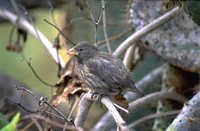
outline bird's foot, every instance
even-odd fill
[[[99,95],[96,102],[98,105],[99,103],[102,109],[103,107],[101,100],[103,97],[108,97],[108,95],[104,94],[99,94]]]
[[[91,99],[95,99],[97,94],[98,95],[100,94],[96,92],[95,92],[93,92],[91,96]]]
[[[100,105],[102,109],[103,106],[101,100],[103,97],[108,97],[108,95],[104,94],[99,94],[101,93],[94,92],[91,97],[91,99],[95,99],[96,97],[96,95],[98,95],[97,102],[96,100],[97,105]]]

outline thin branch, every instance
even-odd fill
[[[92,100],[92,93],[89,92],[89,93],[84,94],[81,100],[80,101],[77,115],[75,119],[75,125],[78,126],[82,127],[83,125],[89,110],[91,105],[93,102],[93,101],[97,99],[98,98],[93,98]],[[123,130],[128,129],[125,123],[125,122],[120,115],[117,110],[115,106],[114,106],[112,101],[110,101],[110,99],[106,97],[103,97],[101,100],[101,101],[108,109],[111,113],[113,117],[115,120],[115,121],[120,129]]]
[[[135,42],[139,40],[142,37],[146,35],[159,27],[165,23],[172,19],[180,13],[181,9],[178,5],[177,7],[175,7],[171,10],[158,18],[142,28],[130,36],[123,42],[122,42],[120,46],[118,46],[116,50],[115,50],[113,54],[114,56],[118,56],[122,54],[127,48]]]
[[[35,38],[39,40],[41,39],[41,41],[43,45],[47,50],[52,57],[56,63],[58,63],[57,56],[56,52],[57,53],[56,49],[55,49],[51,46],[53,45],[37,28],[33,28],[35,27],[29,22],[25,19],[21,17],[20,18],[20,19],[17,18],[19,17],[15,14],[11,12],[10,11],[3,8],[0,8],[0,15],[1,17],[10,21],[14,24],[20,27],[21,28],[26,30],[32,34]],[[63,66],[64,68],[65,63],[61,56],[59,56],[62,68]]]
[[[105,9],[106,5],[106,2],[103,0],[101,0],[102,5],[103,17],[102,15],[103,19],[103,27],[104,35],[107,47],[109,54],[113,54],[112,53],[111,47],[109,42],[107,33],[106,20],[106,7]]]
[[[60,34],[69,42],[75,46],[77,44],[74,43],[66,36],[65,35],[58,27],[48,21],[49,20],[44,19],[45,22],[52,26],[56,29],[57,29]]]
[[[132,112],[136,111],[136,110],[145,105],[149,104],[153,102],[158,102],[156,101],[165,99],[174,100],[181,103],[184,103],[188,100],[185,97],[177,93],[172,90],[167,90],[169,91],[161,91],[153,93],[150,94],[145,96],[145,97],[138,99],[134,101],[129,104],[129,111]]]
[[[40,97],[40,98],[31,91],[23,87],[16,86],[14,87],[18,90],[20,90],[24,91],[33,96],[34,99],[38,101],[38,105],[41,106],[44,104],[45,104],[53,110],[63,118],[66,122],[70,123],[68,119],[66,118],[64,114],[61,113],[58,109],[47,102],[47,98],[45,97]],[[43,112],[45,111],[35,110],[39,112]]]
[[[113,104],[110,100],[111,99],[109,99],[105,97],[103,98],[102,98],[101,102],[106,106],[111,113],[114,118],[117,125],[120,130],[124,131],[128,131],[128,127],[127,127],[125,122],[122,118],[120,114],[119,114],[117,110]]]
[[[102,15],[103,13],[103,9],[101,9],[97,22],[94,18],[90,7],[90,6],[87,0],[84,0],[88,8],[90,16],[95,26],[95,46],[97,46],[97,41],[99,40],[97,40],[98,26],[101,20]]]
[[[128,125],[128,127],[129,129],[134,127],[141,123],[150,119],[153,119],[154,118],[167,116],[174,115],[178,114],[180,111],[181,110],[172,110],[174,111],[163,112],[151,114],[143,117],[139,119]]]
[[[80,101],[78,105],[78,111],[76,115],[75,120],[74,119],[75,126],[78,126],[83,127],[83,125],[84,123],[90,108],[93,102],[90,98],[91,98],[91,97],[90,93],[86,93],[88,94],[84,94]]]
[[[83,94],[82,94],[76,102],[73,102],[73,107],[71,103],[71,106],[69,102],[68,104],[68,108],[70,105],[71,109],[68,111],[70,111],[68,117],[68,119],[71,119],[72,115],[79,103],[82,98]]]
[[[22,131],[28,131],[28,130],[34,123],[32,120],[31,122],[26,125],[26,126],[19,130]]]
[[[50,8],[50,11],[51,17],[53,21],[53,23],[56,24],[54,25],[58,27],[56,20],[54,16],[54,8],[50,0],[47,0],[48,4]]]
[[[36,119],[35,118],[31,118],[34,123],[36,126],[38,130],[39,131],[43,131],[42,127],[40,125]]]
[[[28,114],[30,115],[26,115],[21,118],[21,121],[32,118],[39,119],[49,123],[55,126],[60,128],[64,128],[64,124],[59,123],[56,121],[54,121],[48,118],[41,115],[35,114]],[[79,127],[66,126],[65,129],[73,130],[76,129],[79,131],[83,131],[83,129]]]
[[[23,58],[33,73],[38,80],[45,85],[51,87],[56,87],[56,86],[48,83],[41,78],[40,77],[32,66],[31,63],[31,59],[30,57],[29,61],[26,59],[24,55],[22,55]]]

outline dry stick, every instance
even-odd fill
[[[5,9],[1,8],[0,9],[0,15],[1,17],[10,21],[14,24],[15,24],[20,27],[26,30],[32,34],[35,38],[39,40],[41,39],[41,41],[43,45],[47,50],[52,57],[56,63],[58,63],[56,51],[57,50],[52,47],[53,45],[38,29],[34,28],[34,26],[29,22],[25,19],[20,17],[20,19],[17,18],[19,17],[15,14]],[[60,60],[61,66],[64,67],[65,63],[61,56],[59,56]]]
[[[75,109],[79,103],[82,98],[83,95],[83,93],[75,103],[73,103],[73,105],[68,116],[68,119],[71,119],[72,115],[75,110]],[[68,105],[69,107],[69,104]]]
[[[40,125],[36,119],[35,118],[31,118],[31,119],[34,123],[38,130],[39,131],[43,131],[42,127]]]
[[[183,96],[177,93],[172,90],[167,90],[169,91],[161,91],[153,93],[150,94],[145,96],[145,97],[138,99],[134,101],[129,104],[129,111],[132,112],[136,111],[136,110],[145,105],[149,104],[153,102],[157,102],[158,100],[162,100],[167,99],[174,100],[181,103],[185,103],[187,100],[188,99]]]
[[[112,54],[112,52],[108,38],[107,32],[106,21],[106,12],[105,8],[106,4],[104,0],[101,1],[102,4],[103,16],[102,15],[103,19],[103,27],[104,35],[107,47],[109,54]]]
[[[34,97],[34,100],[35,98],[38,102],[39,106],[43,106],[41,105],[45,104],[53,110],[58,114],[67,122],[69,122],[67,118],[66,119],[65,115],[60,112],[57,108],[53,106],[49,103],[47,102],[47,98],[41,97],[39,99],[37,95],[36,95],[31,91],[23,87],[16,86],[14,87],[18,90],[21,90],[25,92],[26,92]]]
[[[84,0],[88,8],[90,15],[90,16],[92,20],[95,25],[95,46],[97,46],[97,34],[98,26],[100,22],[102,16],[102,12],[103,12],[101,9],[99,17],[97,21],[97,23],[93,16],[90,6],[87,0]]]
[[[21,129],[18,130],[22,131],[28,131],[28,130],[34,123],[32,120],[29,124],[28,122],[28,125],[27,125]],[[20,125],[20,124],[21,123],[17,124]]]
[[[75,126],[78,126],[83,127],[83,125],[85,121],[86,117],[93,102],[91,99],[91,97],[90,93],[85,93],[87,94],[84,94],[78,105],[78,111],[76,115],[75,120],[74,119]]]
[[[117,125],[119,129],[124,131],[128,131],[128,127],[127,127],[125,122],[122,118],[117,110],[113,104],[110,100],[109,98],[105,97],[103,97],[101,101],[109,110],[114,118]]]
[[[143,117],[139,119],[128,125],[128,127],[129,129],[134,127],[141,123],[150,119],[157,118],[158,117],[162,117],[166,116],[175,115],[181,112],[179,111],[181,110],[174,110],[172,111],[164,112],[151,114]]]
[[[60,128],[64,128],[64,124],[59,123],[56,121],[54,121],[41,115],[35,114],[28,114],[30,115],[23,116],[21,119],[21,121],[28,119],[33,118],[39,119],[47,122],[55,126]],[[75,127],[67,126],[66,129],[72,130],[73,129],[77,129],[78,131],[82,131],[83,129],[79,127]]]
[[[163,67],[164,66],[161,66],[155,69],[145,76],[139,81],[136,83],[136,87],[142,91],[145,88],[157,78],[161,75]],[[98,122],[94,125],[93,130],[101,130],[99,129],[105,130],[105,128],[107,128],[110,124],[114,123],[114,119],[113,121],[112,116],[110,112],[108,112],[104,114]],[[135,100],[137,97],[137,95],[133,95],[132,93],[127,93],[125,96],[128,100],[129,101]]]
[[[75,119],[75,126],[79,126],[82,127],[84,123],[89,110],[92,103],[95,99],[91,99],[92,94],[90,92],[85,94],[84,94],[81,100],[80,101],[77,115]],[[118,112],[116,108],[113,104],[113,103],[109,98],[105,97],[104,96],[101,100],[101,101],[108,109],[112,114],[112,115],[114,118],[117,124],[120,129],[128,129],[126,125],[125,126],[125,122],[122,118]]]
[[[170,20],[176,16],[180,13],[181,9],[179,6],[177,6],[175,7],[171,10],[158,18],[152,22],[142,28],[127,38],[122,44],[118,46],[116,50],[115,50],[113,54],[114,56],[118,56],[124,52],[127,48],[135,42],[139,40],[142,37],[146,35],[162,25],[162,24],[166,23]]]

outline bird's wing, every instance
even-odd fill
[[[113,87],[114,88],[118,88],[124,86],[125,86],[129,83],[127,83],[127,79],[130,79],[130,73],[125,67],[121,61],[117,58],[111,56],[107,56],[103,55],[101,56],[97,56],[94,58],[88,60],[88,66],[91,73],[97,76],[109,86]]]

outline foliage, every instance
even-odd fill
[[[1,131],[15,131],[17,129],[17,125],[20,119],[20,113],[19,112],[17,113],[16,114],[8,124],[8,120],[5,119],[5,116],[1,117],[5,120],[1,121],[0,120],[0,124],[4,124],[4,125],[0,130]]]

